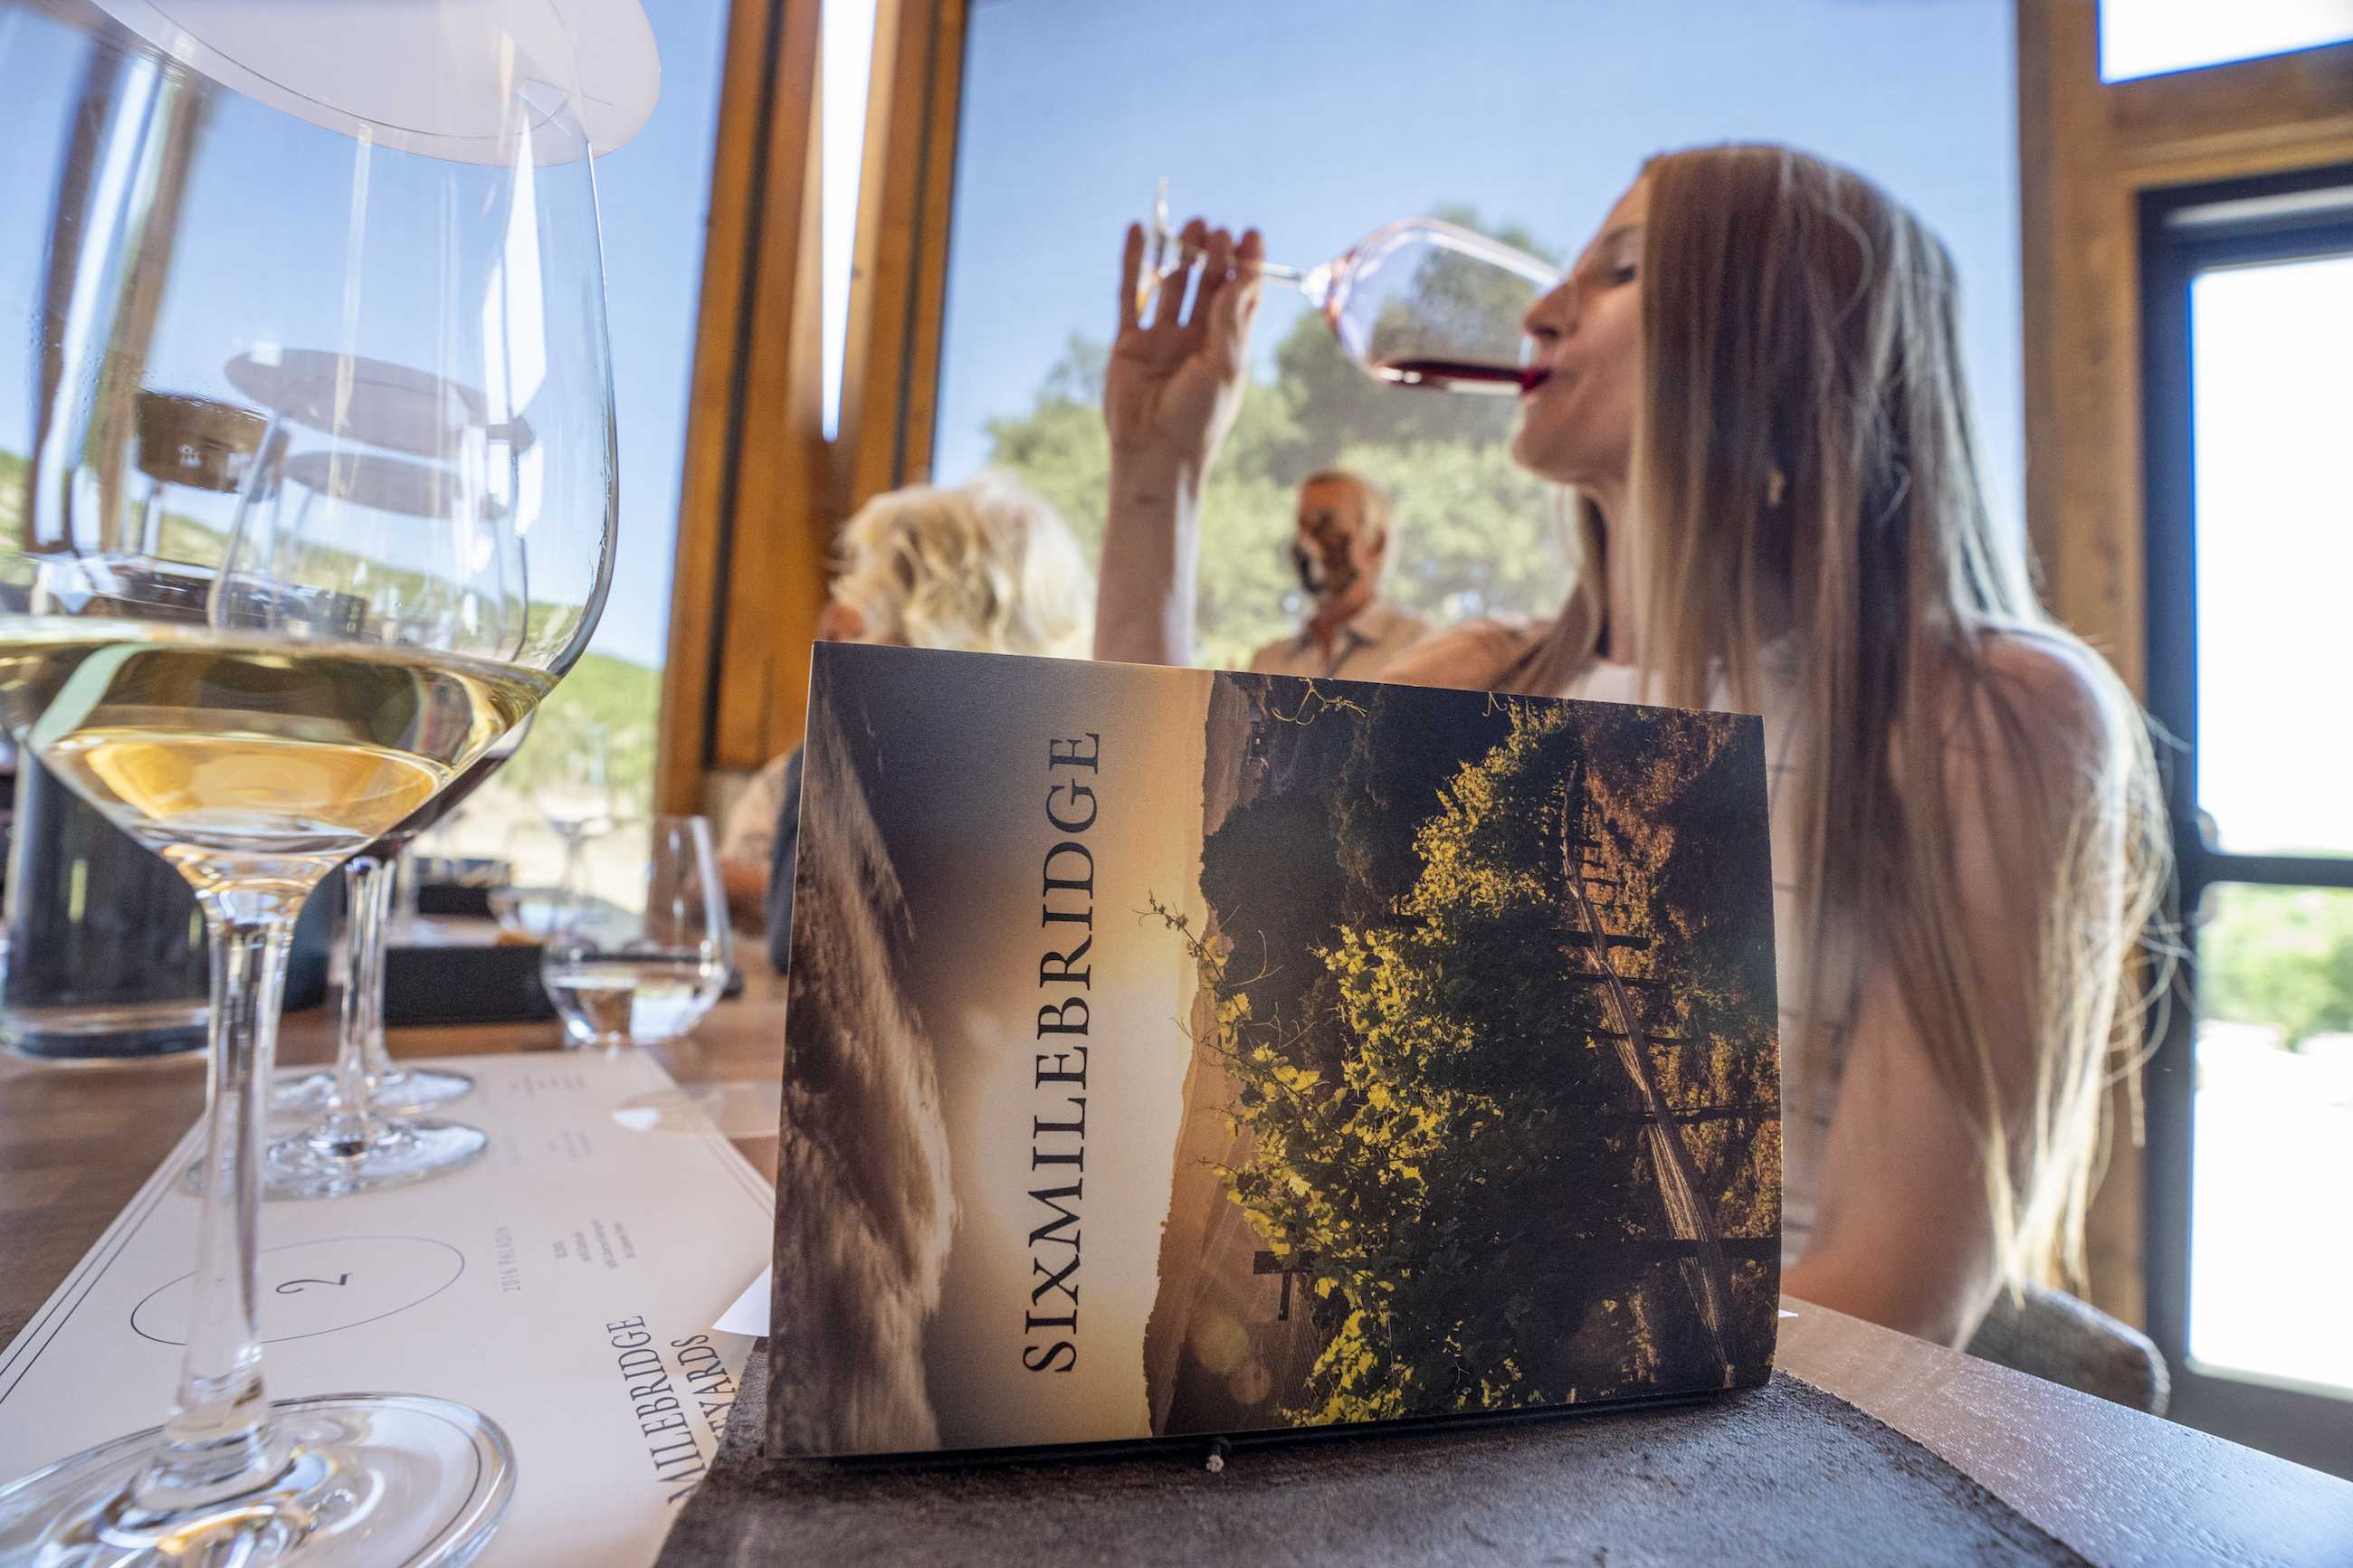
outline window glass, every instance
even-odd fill
[[[1168,175],[1175,215],[1264,229],[1271,260],[1306,267],[1330,258],[1384,221],[1414,215],[1450,216],[1557,258],[1572,255],[1652,152],[1735,139],[1784,141],[1860,168],[1915,206],[1953,246],[1964,280],[1967,346],[1994,503],[2014,521],[2021,484],[2013,16],[2003,0],[1861,6],[1845,0],[1683,0],[1559,5],[1545,0],[1469,0],[1445,7],[1444,26],[1412,0],[1316,0],[1293,5],[1203,0],[1140,28],[1134,10],[1080,0],[976,0],[965,62],[934,473],[955,483],[994,463],[1056,502],[1092,545],[1101,531],[1106,461],[1099,404],[1104,346],[1113,330],[1120,236]],[[1377,386],[1349,365],[1296,292],[1271,286],[1255,336],[1255,384],[1210,486],[1199,625],[1204,662],[1232,663],[1295,626],[1303,605],[1283,558],[1297,480],[1328,462],[1359,467],[1392,489],[1401,530],[1386,591],[1439,621],[1503,610],[1548,616],[1563,592],[1554,500],[1504,458],[1512,400]]]
[[[2353,38],[2353,0],[2263,0],[2259,4],[2224,5],[2210,0],[2100,0],[2100,58],[2103,80],[2116,81],[2315,47]]]
[[[2353,778],[2353,731],[2339,721],[2338,677],[2349,659],[2343,589],[2353,581],[2353,513],[2346,454],[2353,412],[2353,255],[2204,271],[2191,286],[2195,480],[2197,794],[2200,806],[2215,820],[2220,847],[2237,853],[2353,854],[2353,826],[2346,781]]]
[[[2345,1302],[2353,1297],[2353,1252],[2330,1239],[2337,1197],[2353,1190],[2353,890],[2225,885],[2211,889],[2199,944],[2200,978],[2192,1171],[2189,1349],[2204,1366],[2319,1384],[2353,1394],[2353,1342],[2345,1333]]]

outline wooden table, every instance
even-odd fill
[[[1782,1326],[1780,1365],[1917,1440],[2063,1542],[2097,1563],[2263,1563],[2353,1564],[2353,1485],[2238,1446],[1795,1300]],[[0,1058],[0,1343],[14,1336],[169,1151],[201,1110],[204,1073],[198,1060],[121,1068],[38,1068]],[[768,1079],[779,1071],[783,1036],[781,983],[745,944],[745,994],[719,1006],[691,1040],[656,1053],[681,1082]],[[389,1044],[399,1056],[454,1056],[561,1048],[554,1024],[393,1030]],[[280,1059],[289,1065],[322,1062],[331,1056],[332,1011],[322,1007],[286,1019]],[[774,1138],[738,1141],[756,1170],[774,1170]],[[1884,1542],[1885,1557],[1902,1558],[1902,1542]]]

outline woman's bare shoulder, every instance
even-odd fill
[[[1927,704],[1941,732],[1941,811],[1963,839],[1989,837],[2052,841],[2088,812],[2113,817],[2147,764],[2141,717],[2131,695],[2096,651],[2064,632],[2008,629],[1978,634],[1970,660],[1956,665],[1950,688]],[[1907,748],[1894,748],[1892,783],[1907,795]]]
[[[1542,627],[1525,616],[1504,616],[1471,620],[1436,630],[1418,641],[1381,671],[1380,679],[1392,683],[1468,689],[1492,689],[1506,672],[1538,639]]]
[[[1981,668],[1992,690],[2037,724],[2089,740],[2104,731],[2125,691],[2112,668],[2090,646],[2064,634],[2031,631],[2004,631],[1983,634],[1978,642]]]
[[[2005,629],[1979,635],[1970,680],[1940,706],[1948,717],[1947,748],[1960,753],[2011,760],[2039,773],[2052,767],[2102,772],[2124,751],[2135,750],[2130,735],[2140,722],[2136,704],[2114,671],[2093,648],[2065,633]]]

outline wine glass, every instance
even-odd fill
[[[339,1114],[377,1119],[408,1117],[471,1091],[474,1079],[465,1073],[399,1063],[390,1058],[384,1037],[382,969],[395,894],[408,875],[403,857],[415,841],[449,816],[522,747],[536,717],[530,714],[407,820],[346,863],[345,971],[336,1062],[328,1068],[280,1079],[272,1089],[270,1114],[315,1119],[306,1134],[357,1152],[321,1155],[343,1162],[332,1168],[347,1176],[355,1173],[351,1160],[384,1174],[395,1168],[384,1145],[399,1133],[377,1121],[373,1127],[344,1127],[339,1136],[327,1123]],[[279,1170],[308,1161],[273,1143],[269,1157],[270,1196],[317,1195],[280,1189]],[[406,1180],[460,1163],[482,1146],[477,1142],[463,1158],[431,1163]]]
[[[580,654],[603,609],[615,542],[612,386],[586,106],[638,100],[586,77],[562,0],[420,0],[392,6],[153,5],[142,0],[85,0],[10,15],[0,33],[0,102],[68,101],[54,171],[0,161],[0,211],[47,215],[47,253],[37,278],[0,273],[1,378],[32,389],[29,505],[0,543],[0,720],[55,773],[195,889],[212,951],[211,1057],[199,1194],[165,1194],[195,1247],[191,1322],[169,1420],[0,1486],[0,1561],[49,1563],[453,1563],[480,1552],[513,1490],[513,1456],[493,1420],[451,1400],[373,1392],[269,1402],[261,1384],[260,1138],[290,926],[324,875],[422,809],[533,709]],[[244,409],[266,426],[233,489],[187,489],[153,518],[131,474],[140,396],[164,391]],[[380,504],[385,461],[441,493],[423,512],[394,514]]]
[[[633,896],[616,902],[600,900],[575,903],[565,924],[549,937],[543,952],[543,984],[565,1025],[568,1045],[611,1047],[660,1044],[682,1037],[708,1013],[726,986],[732,956],[732,931],[710,824],[701,816],[656,816],[649,823],[645,881]]]
[[[315,1101],[314,1119],[300,1131],[270,1142],[265,1154],[266,1195],[270,1198],[330,1197],[405,1184],[459,1168],[484,1152],[488,1135],[471,1124],[416,1115],[417,1109],[460,1096],[473,1087],[470,1076],[448,1070],[404,1067],[391,1062],[384,1043],[384,960],[396,863],[409,842],[451,813],[516,752],[532,723],[528,715],[401,824],[344,863],[349,905],[346,920],[346,973],[343,991],[337,1059],[332,1069],[279,1085],[272,1108]]]
[[[548,829],[557,837],[563,847],[562,868],[557,884],[567,905],[589,900],[592,882],[587,863],[587,847],[615,832],[622,818],[618,795],[612,780],[609,731],[605,725],[591,721],[568,731],[555,773],[537,792],[536,803]]]
[[[1367,374],[1388,384],[1440,390],[1516,395],[1524,382],[1526,348],[1520,323],[1528,307],[1556,283],[1561,270],[1549,261],[1451,223],[1433,218],[1408,218],[1377,227],[1331,261],[1306,269],[1261,261],[1254,267],[1259,278],[1295,288],[1326,318],[1347,357]],[[1152,253],[1138,285],[1139,311],[1183,264],[1169,221],[1166,179],[1156,188],[1151,229]]]

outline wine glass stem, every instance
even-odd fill
[[[413,839],[403,839],[387,868],[390,873],[392,921],[393,929],[404,931],[414,926],[420,917],[419,901],[419,881],[416,857],[412,852]]]
[[[197,1245],[187,1336],[174,1409],[132,1494],[138,1507],[163,1510],[187,1507],[248,1490],[277,1474],[288,1457],[275,1432],[263,1384],[258,1316],[257,1247],[263,1103],[262,1087],[270,1076],[291,929],[306,890],[276,883],[260,889],[230,883],[198,889],[209,938],[211,977],[210,1060]]]
[[[372,1108],[376,1081],[388,1066],[383,1043],[382,1007],[385,934],[394,880],[393,864],[364,851],[345,863],[348,904],[345,983],[342,1001],[338,1053],[324,1116],[308,1137],[323,1152],[349,1158],[364,1153],[378,1131]]]
[[[586,829],[584,825],[571,824],[560,829],[565,849],[561,882],[567,917],[577,913],[585,900],[586,884]]]

